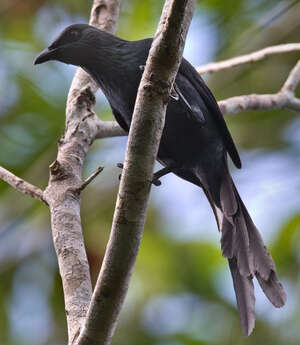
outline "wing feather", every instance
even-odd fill
[[[213,95],[199,74],[191,64],[187,60],[183,59],[178,73],[184,76],[198,92],[203,101],[213,117],[222,137],[223,142],[225,147],[233,162],[237,168],[241,168],[241,161],[237,150],[220,109]]]

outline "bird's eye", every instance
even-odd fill
[[[72,30],[71,29],[70,34],[73,38],[77,38],[79,36],[79,32],[76,30]]]

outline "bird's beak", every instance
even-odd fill
[[[34,61],[34,65],[40,64],[50,60],[52,60],[56,57],[55,56],[56,49],[51,48],[47,47],[49,48],[44,49],[35,59]]]

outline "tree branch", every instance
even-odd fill
[[[248,110],[263,110],[286,109],[296,111],[300,111],[300,99],[295,96],[295,91],[300,81],[300,60],[291,71],[286,81],[280,91],[274,94],[254,94],[232,97],[218,102],[223,115],[230,114],[234,114]],[[242,64],[258,61],[270,55],[284,53],[300,50],[300,44],[295,43],[293,44],[285,44],[266,48],[252,53],[216,63],[211,63],[198,67],[197,70],[200,74],[208,72],[214,72],[230,68]],[[114,121],[103,121],[99,120],[96,139],[118,136],[124,136],[128,134]]]
[[[180,64],[185,39],[195,6],[195,0],[167,0],[161,18],[149,55],[139,88],[129,136],[124,167],[122,175],[110,238],[84,326],[78,340],[77,345],[109,345],[111,340],[128,287],[141,240],[153,173],[153,169],[164,124],[164,116],[169,98],[169,94]]]
[[[198,67],[197,70],[199,74],[210,73],[233,68],[233,67],[238,66],[244,64],[256,62],[265,58],[271,55],[292,52],[300,50],[300,43],[288,43],[290,44],[285,44],[267,47],[263,49],[253,52],[249,54],[239,56],[226,60],[218,62],[214,62],[204,65]]]
[[[116,121],[103,121],[99,120],[97,126],[97,133],[95,137],[95,139],[107,138],[110,137],[122,136],[126,136],[129,134],[123,130],[118,124]]]
[[[281,90],[281,91],[290,92],[294,93],[300,81],[300,59],[295,66],[290,72],[288,77]]]
[[[88,263],[83,240],[80,213],[80,191],[83,185],[82,178],[82,167],[89,148],[99,131],[106,132],[100,128],[102,123],[94,113],[93,108],[95,101],[94,93],[99,89],[93,80],[80,67],[74,76],[67,100],[65,133],[59,142],[57,158],[50,166],[50,176],[49,183],[45,191],[44,196],[50,207],[53,240],[58,259],[60,274],[62,279],[68,328],[69,344],[73,343],[78,336],[89,305],[92,293],[92,288]],[[89,23],[102,29],[113,32],[117,21],[121,0],[94,0]]]
[[[287,109],[296,111],[300,111],[300,99],[295,96],[295,92],[296,88],[300,81],[300,59],[295,67],[291,71],[288,77],[283,86],[279,92],[274,94],[262,94],[264,95],[255,94],[239,96],[234,97],[218,102],[223,115],[228,114],[233,114],[238,113],[242,111],[249,110],[263,110],[282,109],[286,108]]]
[[[41,201],[47,205],[49,204],[47,202],[44,198],[43,194],[44,192],[39,188],[29,183],[15,175],[6,169],[0,166],[0,179],[1,179],[9,184],[15,189],[25,194],[30,196],[35,199]]]

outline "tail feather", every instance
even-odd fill
[[[250,250],[253,254],[254,259],[255,275],[261,287],[265,294],[272,304],[276,307],[281,307],[285,304],[286,300],[286,294],[282,285],[279,280],[277,276],[274,262],[271,255],[268,251],[259,232],[253,222],[243,202],[238,194],[239,202],[242,206],[243,213],[247,223],[251,226],[251,231],[249,232],[250,244]]]
[[[247,210],[236,189],[234,185],[233,185],[239,205],[240,205],[241,213],[247,224],[249,236],[249,250],[253,253],[254,261],[254,267],[256,272],[258,272],[261,277],[266,280],[269,278],[270,272],[271,270],[275,271],[275,265],[270,254],[269,254],[261,236],[253,222]]]
[[[236,230],[232,223],[228,221],[224,216],[223,219],[221,231],[222,234],[221,239],[221,245],[222,255],[227,258],[231,258],[234,256],[235,238]]]
[[[238,210],[238,203],[236,197],[236,196],[232,187],[232,181],[230,176],[229,173],[223,176],[223,180],[220,187],[220,202],[222,210],[226,209],[226,215],[228,216],[232,216],[236,214]]]
[[[269,300],[274,306],[278,308],[284,306],[286,302],[287,296],[286,298],[286,294],[282,285],[278,279],[276,272],[272,270],[268,279],[267,280],[262,278],[259,274],[260,273],[256,273],[256,277],[262,289]]]
[[[253,278],[256,277],[263,291],[272,304],[276,307],[280,307],[284,305],[286,301],[286,295],[284,289],[277,276],[274,263],[272,258],[264,244],[262,238],[252,220],[247,210],[236,189],[228,171],[221,179],[219,194],[219,199],[215,198],[216,190],[212,193],[206,192],[215,213],[217,209],[222,212],[222,220],[219,219],[221,233],[222,233],[221,241],[222,255],[228,259],[238,306],[243,333],[246,336],[250,335],[254,327],[255,319],[254,305],[255,305]]]
[[[234,220],[234,227],[236,228],[234,242],[234,255],[237,259],[237,263],[240,274],[244,276],[253,276],[254,272],[254,265],[253,254],[250,250],[250,242],[247,225],[245,220],[238,211]]]
[[[236,294],[237,303],[240,316],[240,318],[243,334],[245,336],[249,336],[253,330],[255,323],[255,316],[254,307],[255,303],[254,288],[253,281],[251,277],[244,276],[240,274],[237,264],[236,258],[228,259],[230,269]]]

